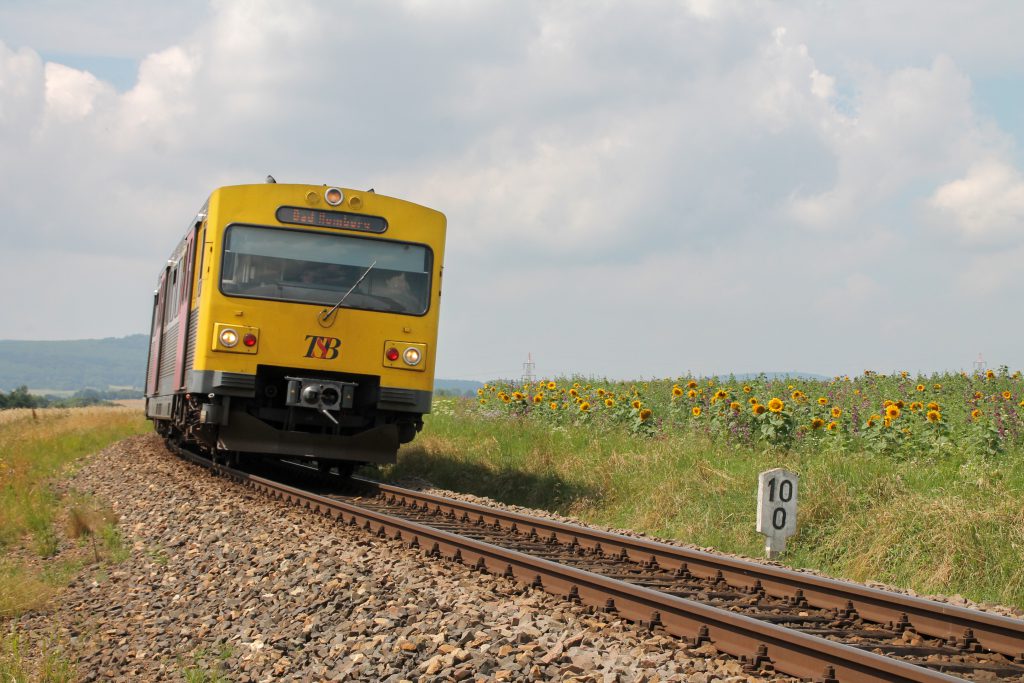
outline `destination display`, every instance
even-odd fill
[[[276,213],[277,220],[283,223],[341,229],[375,233],[384,233],[387,228],[387,222],[383,217],[372,216],[335,211],[327,211],[285,206],[278,209]]]

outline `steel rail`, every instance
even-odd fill
[[[428,548],[428,554],[446,558],[531,585],[570,600],[615,613],[627,619],[683,637],[694,647],[709,641],[717,649],[740,658],[751,671],[764,667],[797,677],[831,683],[859,683],[873,681],[932,683],[955,683],[962,679],[724,610],[525,554],[375,511],[345,501],[323,496],[213,463],[171,444],[170,448],[183,457],[277,499],[294,503],[352,526],[359,526],[384,538],[400,539],[415,548]]]
[[[790,597],[800,590],[810,606],[820,608],[846,609],[851,605],[862,618],[878,623],[897,623],[906,618],[916,632],[938,638],[968,640],[972,637],[986,649],[1024,661],[1024,621],[989,613],[783,568],[588,528],[580,526],[375,482],[359,478],[359,482],[376,487],[383,494],[420,505],[438,506],[442,511],[482,518],[486,523],[513,526],[524,533],[534,529],[538,535],[551,536],[564,543],[576,542],[584,548],[601,548],[604,553],[624,553],[634,562],[655,561],[665,569],[676,569],[685,564],[693,575],[704,578],[713,577],[720,571],[726,583],[741,588],[753,588],[757,582],[771,596]]]

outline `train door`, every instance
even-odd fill
[[[164,304],[167,292],[167,287],[169,268],[165,268],[159,279],[157,290],[154,296],[154,310],[152,318],[152,323],[146,392],[146,396],[155,396],[158,391],[160,362],[162,347],[162,334],[164,319]]]
[[[178,304],[176,316],[179,322],[178,327],[178,337],[176,347],[176,363],[173,390],[183,389],[185,385],[187,358],[188,344],[194,344],[195,340],[189,337],[192,323],[191,316],[191,306],[194,260],[196,240],[198,225],[187,235],[178,277]]]

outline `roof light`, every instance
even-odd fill
[[[344,200],[344,193],[338,188],[332,187],[325,190],[324,196],[327,203],[332,206],[339,206]]]

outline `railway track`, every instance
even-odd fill
[[[273,473],[273,478],[216,465],[199,456],[171,445],[176,453],[253,488],[387,538],[401,540],[424,551],[528,584],[600,610],[612,611],[647,628],[662,629],[685,640],[691,648],[707,643],[741,659],[748,671],[772,671],[825,683],[872,681],[923,681],[991,680],[1024,683],[1024,622],[1017,620],[784,569],[592,529],[359,479],[354,493],[316,492],[316,481],[299,471]]]

